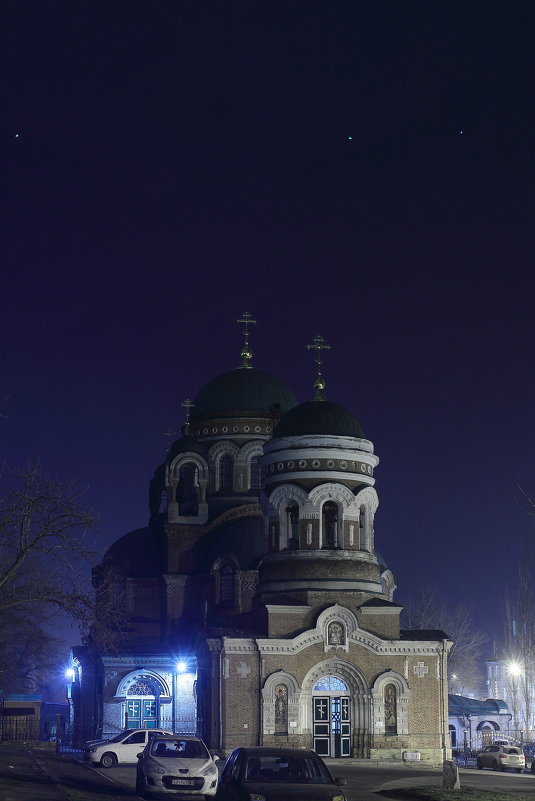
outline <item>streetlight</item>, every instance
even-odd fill
[[[464,758],[465,766],[467,765],[468,761],[468,750],[467,733],[468,733],[467,729],[464,729],[463,733],[464,737]]]

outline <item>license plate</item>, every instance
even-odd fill
[[[188,779],[183,779],[177,778],[171,780],[171,784],[177,786],[175,785],[189,786],[193,786],[193,783]]]

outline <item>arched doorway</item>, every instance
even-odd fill
[[[130,729],[141,728],[156,728],[158,724],[158,697],[152,682],[144,678],[139,678],[130,685],[127,691],[126,703],[126,727]]]
[[[312,689],[313,721],[313,748],[320,756],[331,757],[347,757],[351,755],[351,715],[350,690],[344,681],[335,675],[327,675],[320,678],[314,685]]]

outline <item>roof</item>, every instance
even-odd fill
[[[292,391],[282,381],[267,373],[252,367],[240,367],[222,374],[213,379],[201,389],[195,398],[190,419],[192,422],[216,413],[242,411],[271,413],[276,412],[283,414],[297,405],[297,399]]]
[[[403,606],[378,597],[373,597],[363,602],[360,606],[369,608],[378,607],[387,607],[399,609],[403,609]]]
[[[295,407],[286,413],[279,422],[273,435],[277,438],[289,436],[321,435],[346,436],[360,438],[364,438],[364,431],[352,413],[338,404],[327,400],[312,400]]]
[[[414,630],[400,630],[400,640],[427,641],[433,641],[448,640],[449,636],[444,631],[440,630],[418,629]]]
[[[195,438],[188,435],[184,435],[175,441],[169,450],[168,457],[168,462],[171,463],[175,457],[182,453],[195,453],[200,455],[206,460],[208,455],[208,450],[204,444]]]
[[[483,700],[475,699],[453,694],[448,694],[448,712],[450,716],[461,715],[471,715],[484,716],[502,714],[508,714],[508,706],[503,700],[497,699],[489,699]]]
[[[162,550],[161,539],[157,530],[151,527],[146,527],[129,532],[116,541],[108,550],[102,562],[110,569],[122,572],[130,576],[145,577],[156,577],[162,574]]]

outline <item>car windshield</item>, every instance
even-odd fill
[[[508,748],[504,748],[503,750],[505,754],[512,754],[517,755],[521,753],[520,749],[519,749],[515,747],[512,747]]]
[[[150,751],[152,755],[158,758],[168,758],[166,757],[189,759],[209,759],[209,754],[203,743],[198,740],[172,739],[160,739],[155,737],[152,742]]]
[[[119,742],[132,732],[131,730],[123,730],[123,731],[119,733],[112,738],[109,739],[108,742]]]
[[[262,755],[264,756],[249,756],[246,763],[245,780],[251,782],[261,782],[331,784],[333,780],[323,763],[311,756],[306,755],[300,756]]]

